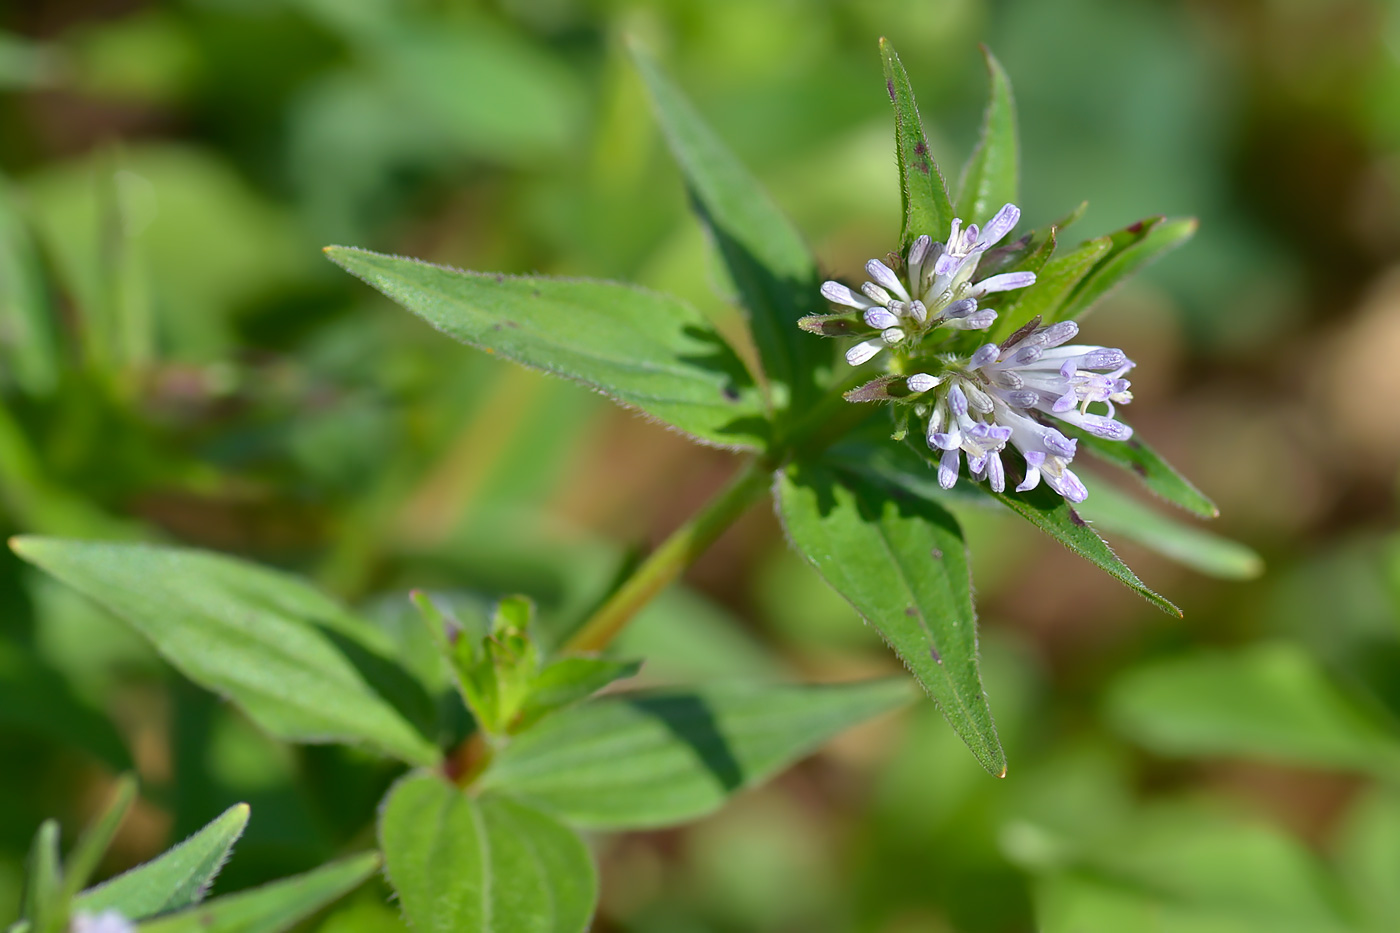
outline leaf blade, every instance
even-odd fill
[[[1198,516],[1209,519],[1219,517],[1219,509],[1215,504],[1154,450],[1136,436],[1125,442],[1113,441],[1093,435],[1068,424],[1062,424],[1061,430],[1074,439],[1093,456],[1130,472],[1147,488],[1162,499]]]
[[[15,553],[121,617],[192,681],[231,698],[269,733],[295,741],[363,742],[414,764],[430,764],[440,759],[439,751],[372,686],[372,679],[418,703],[422,689],[391,659],[388,638],[300,580],[244,561],[192,549],[24,537],[10,541]]]
[[[927,234],[937,241],[946,239],[954,214],[943,176],[930,152],[908,76],[891,42],[881,37],[880,46],[886,82],[886,89],[895,111],[895,136],[902,200],[901,252],[905,252],[917,236]]]
[[[1003,204],[1018,202],[1019,157],[1016,108],[1009,77],[990,49],[983,45],[982,49],[989,75],[989,96],[977,145],[963,170],[956,202],[956,214],[967,223],[985,224]]]
[[[891,494],[894,488],[864,477],[810,464],[787,469],[778,480],[779,511],[789,538],[827,580],[877,630],[914,675],[985,769],[997,776],[1005,775],[1006,761],[982,687],[977,660],[976,624],[965,544],[954,518],[931,500],[908,494]]]
[[[1141,221],[1110,237],[1111,248],[1061,305],[1046,317],[1046,323],[1080,317],[1088,311],[1102,298],[1135,273],[1186,242],[1197,231],[1198,223],[1194,218],[1176,218],[1152,223]]]
[[[756,386],[737,356],[695,309],[675,299],[636,287],[610,282],[473,273],[355,248],[332,246],[324,249],[330,259],[452,338],[535,369],[584,383],[622,404],[672,425],[700,442],[736,449],[761,449],[768,441],[766,415]]]
[[[480,780],[482,789],[507,792],[580,828],[606,830],[653,828],[689,821],[717,809],[731,794],[760,782],[805,755],[842,729],[909,702],[913,692],[903,678],[850,684],[800,686],[731,684],[689,690],[665,689],[609,695],[558,714],[517,737],[498,754]]]

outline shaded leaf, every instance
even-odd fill
[[[657,117],[672,153],[682,171],[700,217],[709,228],[748,314],[749,325],[770,386],[785,386],[784,397],[774,394],[775,407],[803,411],[815,396],[824,373],[830,369],[834,348],[803,336],[796,326],[800,318],[824,311],[815,258],[796,229],[747,170],[703,120],[693,106],[647,55],[634,47],[633,57],[649,91]]]
[[[693,820],[720,807],[730,795],[773,776],[848,727],[908,702],[913,695],[906,681],[899,679],[835,685],[721,685],[688,690],[672,689],[609,695],[558,714],[519,736],[499,752],[479,782],[484,789],[508,791],[580,827],[612,830],[668,826]]]
[[[620,402],[675,426],[700,441],[721,446],[758,449],[767,444],[768,432],[762,400],[742,362],[697,310],[676,299],[628,285],[596,281],[474,273],[348,247],[326,247],[330,259],[453,338],[524,365],[582,382]]]
[[[1261,644],[1236,653],[1210,652],[1161,662],[1128,672],[1113,685],[1106,702],[1110,719],[1123,734],[1159,753],[1180,756],[1221,756],[1267,760],[1359,771],[1393,778],[1400,774],[1400,738],[1365,714],[1325,677],[1315,660],[1294,644]]]
[[[60,363],[54,312],[46,275],[28,223],[18,208],[14,191],[6,179],[0,176],[0,356],[4,361],[6,375],[14,379],[25,392],[34,395],[48,394],[57,385]]]
[[[906,253],[915,238],[926,234],[939,241],[946,240],[954,214],[943,177],[929,149],[909,79],[897,54],[887,39],[881,38],[880,47],[884,65],[887,92],[894,107],[896,152],[899,169],[903,212],[900,254]]]
[[[76,694],[66,678],[33,653],[9,642],[0,642],[0,723],[7,727],[30,730],[52,741],[68,743],[93,755],[115,770],[129,769],[133,765],[123,738],[109,718]]]
[[[182,909],[200,901],[226,861],[234,845],[246,827],[250,811],[247,804],[237,804],[186,840],[153,860],[132,869],[80,894],[74,901],[74,909],[94,913],[113,908],[133,920]]]
[[[415,772],[398,782],[389,792],[381,814],[379,833],[389,877],[399,895],[407,918],[419,933],[447,933],[463,929],[485,933],[577,933],[588,928],[597,900],[597,875],[590,852],[576,833],[543,814],[502,794],[469,795],[435,775]]]
[[[70,853],[64,867],[64,888],[67,897],[72,898],[87,884],[109,847],[136,796],[137,786],[134,776],[126,773],[117,780],[110,803],[99,817],[82,835]]]
[[[11,546],[20,556],[112,611],[152,642],[171,663],[194,682],[230,698],[272,735],[296,741],[364,742],[415,764],[437,762],[440,753],[377,690],[403,694],[403,703],[428,704],[425,692],[391,659],[392,644],[385,635],[296,578],[241,561],[202,551],[134,544],[115,544],[28,537],[12,539]]]
[[[997,320],[989,331],[989,340],[1000,342],[1038,315],[1047,323],[1056,318],[1059,309],[1084,279],[1110,250],[1112,244],[1106,236],[1085,242],[1066,253],[1049,259],[1037,273],[1037,281],[1033,286],[1013,292],[1000,308]]]
[[[1255,578],[1263,572],[1264,564],[1259,555],[1247,546],[1200,528],[1182,523],[1147,506],[1104,484],[1093,484],[1088,499],[1076,507],[1082,517],[1090,521],[1098,531],[1131,540],[1188,567],[1217,578],[1239,580]]]
[[[988,48],[982,46],[990,82],[988,105],[985,110],[978,143],[962,173],[956,204],[956,215],[968,223],[985,224],[1004,204],[1018,202],[1018,144],[1016,111],[1010,81],[1003,68]]]
[[[140,924],[139,933],[278,933],[291,927],[360,885],[380,868],[379,854],[371,852],[333,862],[307,873],[215,899],[207,903]]]
[[[36,933],[56,933],[64,923],[63,882],[59,851],[59,826],[55,820],[49,819],[41,823],[32,842],[27,861],[22,913],[22,917]]]

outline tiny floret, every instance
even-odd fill
[[[135,925],[116,909],[107,909],[97,913],[81,911],[74,913],[70,921],[68,933],[135,933]]]

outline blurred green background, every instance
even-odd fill
[[[480,597],[525,591],[555,620],[586,613],[633,558],[718,488],[735,464],[588,394],[450,343],[330,265],[318,248],[346,243],[478,269],[623,278],[682,295],[723,322],[735,313],[624,52],[629,34],[650,47],[809,237],[829,273],[848,277],[895,245],[900,201],[876,37],[889,35],[909,69],[938,158],[954,176],[975,135],[986,78],[976,43],[993,47],[1014,80],[1021,114],[1025,218],[1038,226],[1089,200],[1070,242],[1158,213],[1199,215],[1200,235],[1093,313],[1084,336],[1135,357],[1133,424],[1222,506],[1216,529],[1258,549],[1269,569],[1252,581],[1209,579],[1124,543],[1122,556],[1187,614],[1172,621],[1010,515],[970,513],[989,694],[1012,764],[1004,782],[986,777],[929,704],[850,734],[813,760],[690,829],[599,839],[604,888],[598,931],[1400,930],[1400,547],[1395,514],[1400,427],[1400,4],[1343,0],[940,0],[171,0],[10,0],[0,4],[0,516],[5,532],[180,541],[298,570],[402,631],[411,585]],[[115,772],[134,766],[145,790],[106,871],[149,857],[240,799],[253,803],[251,826],[219,889],[255,884],[371,843],[370,817],[394,770],[343,748],[284,748],[171,671],[125,628],[4,553],[0,570],[0,921],[14,915],[27,840],[45,814],[75,830],[102,802]],[[785,545],[773,516],[761,508],[744,518],[624,639],[652,682],[764,677],[840,680],[898,669],[877,638]],[[398,911],[370,887],[315,922],[329,933],[396,931]]]

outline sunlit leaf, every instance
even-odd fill
[[[1163,499],[1204,518],[1216,518],[1220,513],[1215,504],[1144,442],[1135,436],[1125,442],[1113,441],[1096,436],[1067,424],[1061,424],[1061,430],[1078,441],[1079,447],[1093,456],[1129,471],[1150,490]]]
[[[609,695],[557,714],[519,736],[499,752],[479,783],[484,788],[510,792],[578,826],[596,829],[623,829],[667,826],[693,820],[718,808],[733,793],[766,780],[848,727],[909,702],[914,694],[906,681],[899,679],[835,685],[721,685],[688,690],[671,689]]]
[[[473,273],[347,247],[328,247],[325,252],[332,260],[455,339],[525,365],[581,382],[622,403],[673,425],[702,442],[728,447],[761,448],[767,443],[768,427],[760,394],[739,358],[697,311],[679,300],[628,285],[596,281]]]
[[[74,902],[74,909],[94,913],[113,908],[129,919],[139,919],[181,909],[200,902],[228,858],[232,848],[246,827],[250,812],[247,804],[236,804],[188,839],[154,859],[113,878],[79,895]]]
[[[234,559],[198,550],[27,537],[10,542],[19,555],[113,612],[145,637],[189,679],[238,703],[255,722],[277,737],[306,742],[363,742],[414,764],[437,762],[440,753],[384,696],[412,709],[431,703],[420,685],[392,659],[392,644],[388,638],[297,578]]]
[[[978,671],[976,621],[966,547],[956,521],[942,507],[928,499],[865,477],[804,463],[784,470],[778,485],[779,511],[789,538],[826,579],[878,631],[922,685],[981,764],[992,774],[1004,775],[1006,763]]]
[[[1045,316],[1045,323],[1080,317],[1100,299],[1136,272],[1182,244],[1195,233],[1199,223],[1193,218],[1162,220],[1154,218],[1131,226],[1110,237],[1110,247],[1104,256],[1080,282],[1070,296]]]
[[[990,50],[984,46],[983,50],[990,79],[989,97],[977,146],[963,170],[956,202],[956,214],[966,223],[985,224],[1005,203],[1018,203],[1018,142],[1016,110],[1009,77]]]
[[[926,234],[938,241],[946,240],[954,214],[943,177],[929,149],[908,75],[890,42],[882,37],[880,41],[887,92],[894,107],[896,154],[900,177],[903,218],[901,233],[901,252],[905,252],[916,237]]]
[[[435,775],[417,772],[399,781],[391,790],[382,809],[379,830],[388,876],[397,891],[407,918],[418,933],[447,933],[464,929],[484,933],[579,933],[588,927],[597,899],[597,875],[590,852],[576,833],[549,817],[502,794],[469,795]]]

